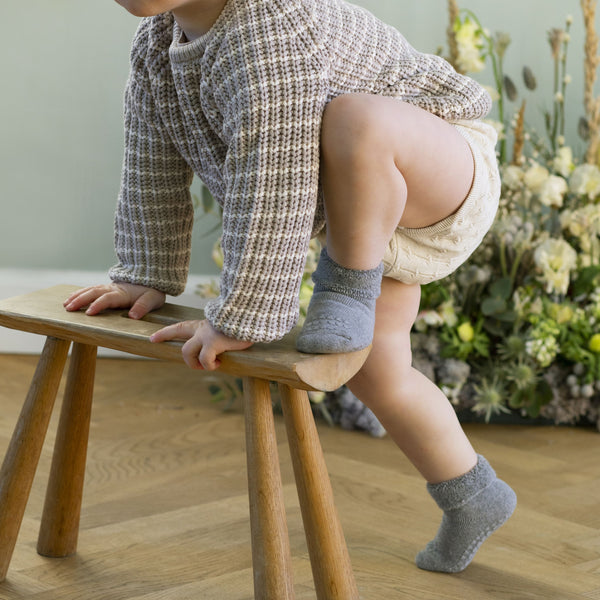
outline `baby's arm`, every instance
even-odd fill
[[[297,32],[291,15],[286,13],[290,30],[281,35],[260,35],[261,29],[243,28],[251,40],[242,40],[244,64],[227,64],[215,99],[221,107],[229,134],[227,159],[224,170],[226,191],[223,201],[223,233],[222,242],[224,257],[219,298],[210,301],[205,308],[206,317],[216,329],[233,338],[256,342],[266,342],[281,338],[295,325],[298,317],[298,296],[312,230],[318,195],[321,118],[327,100],[326,65],[321,64],[318,48],[309,43],[302,18],[298,18]],[[260,7],[270,7],[271,3],[256,3]],[[245,83],[245,89],[237,90],[239,82]]]
[[[119,263],[108,271],[113,282],[125,282],[152,288],[171,295],[183,293],[188,273],[194,212],[190,191],[193,173],[178,150],[161,115],[152,92],[151,74],[148,69],[145,36],[149,35],[147,30],[151,21],[144,20],[136,36],[131,57],[131,69],[124,100],[125,150],[120,191],[115,219],[115,248]]]

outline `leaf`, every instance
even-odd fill
[[[499,297],[489,297],[484,299],[481,305],[481,310],[484,315],[489,316],[494,316],[502,312],[506,309],[506,304],[505,300]]]
[[[489,320],[486,320],[483,325],[483,328],[494,337],[505,337],[505,332],[497,321],[494,322]]]
[[[582,269],[573,284],[573,292],[574,296],[578,296],[581,294],[585,294],[593,290],[596,286],[596,280],[600,274],[600,265],[591,265]]]
[[[552,401],[554,396],[553,391],[551,387],[548,382],[544,379],[540,379],[536,387],[536,397],[540,407],[547,404]]]
[[[503,83],[507,96],[510,101],[515,101],[518,96],[517,88],[511,78],[506,75],[505,74]]]
[[[523,66],[523,78],[525,86],[530,90],[535,90],[537,86],[537,82],[534,74],[532,70],[527,66]]]
[[[515,311],[511,310],[507,310],[500,313],[494,315],[496,318],[503,322],[512,323],[516,321],[518,317],[517,313]]]
[[[490,354],[489,353],[489,346],[487,338],[484,339],[480,336],[478,336],[473,343],[473,347],[478,354],[483,357],[488,358]]]
[[[512,290],[513,285],[512,280],[508,277],[502,277],[493,283],[490,288],[490,292],[492,296],[498,297],[506,300],[510,297]]]
[[[523,407],[525,400],[525,395],[522,390],[518,390],[509,396],[508,400],[508,404],[511,408],[515,409]]]
[[[590,128],[589,123],[586,117],[580,117],[578,124],[578,134],[584,141],[588,141],[590,138]]]

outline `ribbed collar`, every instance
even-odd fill
[[[205,50],[211,41],[223,33],[227,28],[235,12],[235,8],[236,0],[228,0],[216,21],[210,29],[203,35],[191,42],[181,42],[183,32],[173,16],[173,39],[169,51],[170,60],[175,63],[181,63],[200,58],[204,55]]]

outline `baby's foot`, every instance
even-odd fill
[[[444,512],[441,525],[436,536],[416,558],[416,563],[419,568],[432,571],[455,573],[466,568],[483,542],[510,517],[516,506],[516,494],[505,482],[497,478],[494,471],[484,457],[479,456],[477,465],[469,472],[455,479],[437,484],[427,484],[428,490],[438,505]]]
[[[308,309],[305,322],[297,340],[298,351],[309,353],[332,353],[356,351],[368,346],[372,343],[375,319],[375,302],[380,293],[383,265],[371,270],[357,270],[345,268],[331,259],[323,248],[317,268],[313,276],[315,287]]]

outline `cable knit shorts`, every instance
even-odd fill
[[[493,223],[498,207],[501,184],[495,150],[497,134],[493,127],[480,121],[460,121],[453,124],[470,146],[474,159],[474,178],[471,189],[466,199],[456,212],[436,224],[422,228],[412,228],[398,227],[384,255],[384,275],[408,284],[424,284],[441,279],[455,271],[474,252]]]

